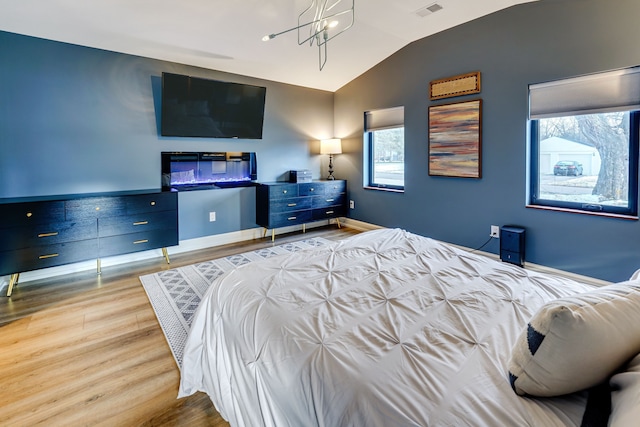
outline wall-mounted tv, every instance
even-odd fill
[[[212,80],[168,73],[162,73],[162,99],[161,132],[163,136],[255,139],[262,139],[266,87]]]

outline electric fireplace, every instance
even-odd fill
[[[254,152],[162,152],[162,185],[163,189],[185,190],[215,188],[228,188],[246,186],[252,186],[257,178],[257,167],[256,156]]]

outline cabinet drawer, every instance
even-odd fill
[[[100,197],[92,198],[81,198],[65,202],[66,220],[78,220],[113,216],[126,215],[126,210],[125,197]]]
[[[299,184],[299,196],[320,196],[325,194],[325,187],[328,187],[322,183],[310,182],[312,183],[303,183]]]
[[[320,208],[332,206],[340,206],[344,205],[346,198],[345,194],[339,194],[335,195],[326,195],[322,197],[314,197],[312,202],[313,208]]]
[[[0,275],[8,274],[77,262],[97,258],[98,250],[97,240],[94,239],[34,247],[11,251],[0,252]]]
[[[116,217],[106,217],[98,220],[98,233],[100,237],[111,236],[119,234],[127,234],[162,229],[168,229],[172,230],[177,228],[177,217],[175,212],[169,211],[160,211],[162,212],[143,213],[135,215],[131,215]]]
[[[44,224],[54,222],[61,222],[65,220],[65,214],[64,201],[49,201],[45,202],[31,202],[2,205],[2,218],[0,221],[0,229],[5,228],[24,225]]]
[[[78,240],[85,240],[97,237],[97,223],[95,219],[88,221],[71,221],[48,224],[37,224],[33,226],[24,226],[5,229],[0,234],[0,251],[20,249],[32,246],[42,246]]]
[[[105,237],[99,239],[99,256],[102,257],[153,249],[177,245],[178,239],[177,227],[173,230],[156,230],[152,231]]]
[[[312,200],[310,197],[291,197],[291,198],[275,200],[271,202],[270,207],[271,213],[289,212],[294,211],[311,208]]]
[[[342,180],[338,180],[340,181],[329,181],[323,182],[324,188],[324,195],[345,193],[346,191],[346,181]]]
[[[298,190],[298,184],[285,184],[281,185],[273,185],[265,186],[268,193],[268,198],[271,200],[275,200],[283,198],[296,197],[299,195]]]
[[[285,213],[273,214],[269,216],[269,223],[267,228],[275,228],[305,223],[311,221],[313,217],[312,214],[312,210],[306,210],[302,211],[298,211],[290,212]]]
[[[178,193],[166,192],[164,193],[160,193],[135,196],[126,196],[126,210],[127,214],[135,214],[140,213],[153,212],[177,210]]]
[[[320,220],[346,216],[346,209],[342,206],[334,206],[332,207],[328,207],[316,209],[313,210],[313,220]]]

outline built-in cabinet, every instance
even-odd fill
[[[20,272],[28,271],[93,259],[97,259],[97,269],[100,273],[100,258],[110,256],[158,248],[163,248],[164,257],[169,262],[166,247],[178,245],[178,193],[156,190],[135,191],[6,199],[0,199],[0,275],[12,274],[6,295],[10,296]]]
[[[346,216],[347,210],[346,201],[346,180],[328,180],[326,181],[315,181],[304,183],[273,182],[267,183],[259,183],[256,188],[256,223],[265,228],[265,234],[268,229],[272,229],[272,240],[275,236],[275,228],[307,223]]]

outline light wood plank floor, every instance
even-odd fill
[[[84,272],[51,279],[19,283],[10,298],[0,295],[0,426],[71,426],[90,425],[121,426],[228,426],[205,394],[200,393],[178,400],[179,371],[138,276],[149,273],[270,246],[270,237],[173,256],[169,266],[160,258],[103,269],[101,277],[92,272]],[[306,234],[296,233],[277,236],[275,245],[317,235],[336,241],[358,233],[355,229],[330,226],[308,230]]]

